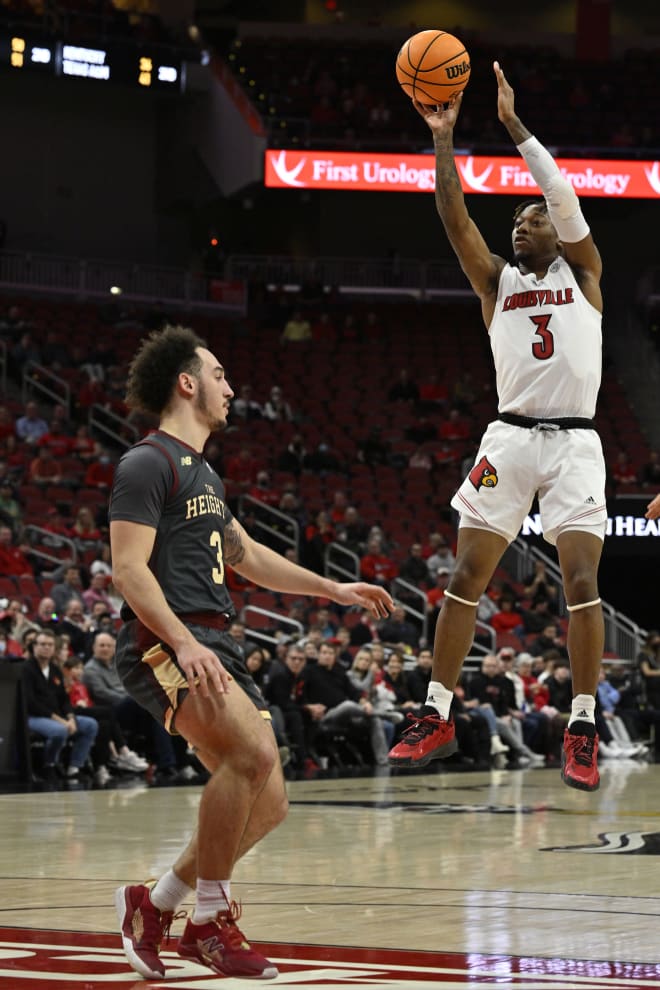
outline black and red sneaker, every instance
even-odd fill
[[[436,713],[417,715],[407,714],[412,723],[404,732],[400,740],[391,750],[388,757],[390,765],[402,767],[422,767],[428,764],[431,760],[451,756],[457,749],[457,744],[453,719],[447,720]]]
[[[596,791],[601,783],[597,765],[597,758],[599,739],[593,724],[585,721],[575,721],[565,730],[563,743],[562,762],[562,779],[567,785],[581,790]]]

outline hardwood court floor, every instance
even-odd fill
[[[590,795],[563,786],[557,770],[493,771],[487,773],[437,772],[290,782],[291,811],[286,822],[241,861],[232,890],[243,903],[242,927],[279,965],[280,975],[272,986],[466,987],[579,988],[660,987],[660,765],[614,760],[602,765],[602,789]],[[140,786],[124,789],[0,795],[0,874],[3,892],[0,927],[0,990],[29,990],[80,986],[89,989],[150,986],[126,966],[117,934],[112,895],[117,884],[153,878],[170,865],[191,829],[201,792],[200,787],[152,788]],[[150,985],[208,990],[249,986],[248,982],[223,979],[177,957],[171,941],[163,956],[172,967],[170,980]]]

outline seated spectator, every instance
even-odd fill
[[[557,649],[561,658],[568,659],[568,653],[565,643],[565,638],[561,633],[555,622],[549,622],[532,642],[529,647],[529,652],[534,656],[543,656],[547,651]]]
[[[610,476],[617,488],[636,486],[637,481],[637,474],[626,450],[620,450],[617,455],[615,460],[610,469]]]
[[[152,751],[158,771],[163,772],[165,776],[176,773],[176,756],[172,739],[162,725],[158,722],[128,694],[117,672],[114,661],[115,653],[115,638],[107,633],[98,633],[95,637],[92,646],[92,655],[85,664],[83,671],[83,681],[95,705],[111,706],[120,725],[125,732],[143,737]]]
[[[417,447],[412,453],[408,460],[408,467],[415,470],[423,470],[430,471],[433,467],[434,461],[429,452],[424,450],[423,447]]]
[[[23,511],[20,502],[16,499],[13,487],[7,480],[0,482],[0,521],[11,527],[14,537],[18,536],[22,528]]]
[[[317,319],[312,322],[312,338],[315,343],[330,345],[335,345],[337,338],[337,329],[330,315],[327,311],[323,311],[319,315]]]
[[[59,622],[56,627],[58,633],[65,634],[70,638],[71,650],[72,654],[83,657],[87,654],[90,640],[91,624],[91,618],[85,614],[83,602],[76,597],[70,597],[66,602],[60,615]]]
[[[308,452],[304,445],[302,435],[298,433],[293,436],[285,449],[280,455],[278,459],[277,466],[280,471],[287,472],[299,477],[302,472],[305,458]]]
[[[242,385],[238,396],[232,399],[230,413],[232,422],[238,421],[243,422],[249,422],[263,418],[263,411],[262,407],[253,397],[253,393],[252,386],[247,383]]]
[[[350,642],[352,646],[361,646],[368,643],[370,644],[378,640],[378,631],[376,622],[371,614],[368,610],[362,610],[359,620],[350,630]]]
[[[484,717],[488,720],[491,731],[491,754],[495,756],[501,755],[506,747],[515,759],[526,764],[544,762],[544,758],[539,754],[534,753],[524,741],[522,726],[524,715],[516,706],[514,685],[501,670],[497,658],[492,655],[487,655],[482,662],[480,671],[472,674],[469,679],[466,690],[469,698],[467,705],[476,703]],[[496,718],[493,725],[492,714]]]
[[[280,492],[273,486],[270,474],[267,470],[260,470],[257,475],[255,484],[249,488],[248,493],[250,497],[266,505],[277,508],[279,504],[281,496]]]
[[[75,564],[66,561],[54,574],[55,583],[51,588],[51,595],[55,603],[55,611],[63,616],[67,603],[73,599],[77,601],[83,609],[84,605],[83,594],[83,585],[80,568]]]
[[[226,478],[231,481],[232,488],[236,488],[241,492],[246,492],[252,485],[256,484],[259,471],[263,469],[263,462],[254,455],[249,447],[245,446],[240,448],[237,454],[228,459],[226,467]]]
[[[15,422],[9,409],[6,405],[0,403],[0,441],[5,440],[7,436],[14,435],[15,433]]]
[[[395,649],[390,652],[381,675],[385,684],[394,692],[397,709],[403,713],[417,711],[418,703],[413,699],[407,679],[407,674],[404,668],[404,661],[402,653]]]
[[[108,582],[107,576],[97,571],[96,573],[91,576],[89,588],[82,593],[85,610],[91,614],[94,606],[100,603],[104,606],[104,611],[111,615],[115,613],[114,606],[107,594],[106,589]]]
[[[434,532],[429,535],[428,542],[430,548],[430,552],[426,560],[429,577],[433,580],[440,568],[446,569],[449,574],[453,573],[455,566],[455,556],[450,547],[444,535],[438,532]]]
[[[425,704],[428,692],[428,686],[431,679],[433,660],[433,651],[427,647],[419,651],[415,668],[407,672],[407,681],[411,699],[420,704]]]
[[[330,521],[329,515],[326,511],[322,511],[317,514],[315,521],[306,527],[304,535],[304,542],[302,548],[302,559],[304,566],[322,575],[325,571],[325,549],[335,538],[335,532]]]
[[[558,619],[552,610],[550,600],[545,597],[538,597],[532,600],[530,609],[521,609],[524,633],[527,635],[533,635],[541,633],[546,626],[557,623]]]
[[[455,383],[453,391],[453,405],[462,413],[466,415],[470,415],[472,407],[478,398],[478,391],[472,373],[467,370],[463,372]]]
[[[437,374],[432,373],[419,385],[420,397],[419,408],[427,413],[431,413],[446,405],[449,399],[449,392],[446,384],[440,381]]]
[[[73,524],[70,530],[70,535],[79,554],[83,555],[88,551],[96,549],[102,540],[102,535],[96,524],[95,518],[91,510],[88,506],[80,506],[77,511]]]
[[[6,631],[9,639],[14,642],[19,646],[19,655],[23,654],[20,641],[23,631],[29,628],[39,629],[39,625],[30,618],[30,609],[26,600],[18,598],[10,598],[5,609],[0,615],[0,622]]]
[[[439,439],[451,442],[462,441],[468,440],[470,436],[470,425],[463,417],[460,411],[453,407],[449,412],[448,417],[442,421],[438,430],[438,435]]]
[[[330,517],[331,523],[336,527],[338,523],[342,522],[344,517],[345,511],[348,505],[348,498],[344,489],[336,489],[333,494],[332,503],[327,511]]]
[[[282,714],[286,733],[290,745],[293,767],[308,772],[318,768],[308,750],[302,709],[297,699],[302,689],[301,675],[305,665],[305,655],[298,645],[288,645],[283,661],[274,661],[265,689],[266,700],[272,705],[276,706]]]
[[[396,402],[401,401],[413,404],[417,404],[419,397],[419,389],[415,381],[410,378],[409,371],[405,368],[400,370],[398,379],[389,389],[387,395],[388,402]]]
[[[98,733],[92,752],[96,783],[103,785],[110,780],[110,768],[131,773],[140,773],[148,770],[148,763],[129,748],[125,738],[111,706],[98,706],[94,704],[87,688],[83,681],[84,664],[82,658],[69,655],[62,664],[62,673],[66,690],[75,716],[81,715],[93,718],[98,724]]]
[[[357,455],[358,461],[369,466],[388,465],[391,453],[391,445],[382,438],[382,431],[379,426],[375,426],[370,431],[366,437],[359,446]]]
[[[76,428],[75,435],[70,442],[70,453],[74,455],[85,464],[93,460],[98,459],[101,453],[101,445],[91,437],[88,425],[82,424]]]
[[[62,483],[63,478],[62,474],[61,461],[56,459],[47,447],[40,447],[36,456],[30,462],[28,470],[28,476],[31,483],[42,488],[45,488],[51,485],[58,485]]]
[[[62,750],[69,739],[73,742],[67,769],[61,768],[63,775],[70,779],[76,779],[86,762],[98,733],[98,724],[94,719],[84,715],[75,715],[64,686],[63,675],[55,663],[56,635],[51,629],[41,629],[35,636],[30,654],[23,663],[23,688],[29,730],[44,738],[46,743],[44,761],[46,779],[54,779]]]
[[[436,572],[435,581],[435,585],[427,591],[426,595],[427,601],[427,611],[440,610],[445,593],[447,587],[451,576],[449,570],[445,567],[440,567]]]
[[[316,664],[307,663],[302,676],[301,702],[308,717],[314,725],[323,728],[353,731],[358,736],[370,741],[375,760],[378,765],[387,765],[388,746],[382,721],[373,715],[372,705],[352,683],[343,669],[336,664],[336,648],[331,644],[325,642],[320,645]]]
[[[417,649],[419,644],[419,631],[415,624],[407,619],[406,612],[402,605],[396,604],[390,615],[378,624],[379,637],[381,642],[405,653],[411,652]]]
[[[294,417],[292,409],[288,402],[284,399],[282,389],[278,386],[272,386],[268,400],[264,406],[264,417],[271,421],[293,421]]]
[[[362,519],[356,507],[348,505],[345,510],[343,517],[336,525],[336,540],[342,544],[346,549],[360,556],[364,553],[365,545],[368,535],[368,526]]]
[[[55,459],[67,457],[70,451],[72,442],[71,439],[60,422],[56,420],[51,420],[49,430],[44,434],[40,438],[36,443],[39,448],[46,447]]]
[[[47,433],[49,428],[47,421],[40,416],[38,407],[36,402],[29,400],[26,404],[24,414],[17,419],[15,431],[18,440],[30,445],[36,445],[43,435]]]
[[[534,563],[532,571],[523,582],[524,588],[523,593],[525,598],[532,600],[543,598],[547,599],[551,603],[556,603],[558,594],[557,582],[553,581],[548,575],[545,563],[541,560],[536,559]]]
[[[300,310],[295,310],[286,323],[280,338],[281,342],[286,344],[306,342],[312,340],[312,332],[309,320],[305,318]]]
[[[427,564],[422,555],[422,544],[417,542],[410,546],[407,558],[401,564],[399,570],[399,577],[409,583],[424,590],[428,586],[429,580],[429,572]]]
[[[516,603],[514,599],[507,595],[501,595],[499,602],[499,611],[494,614],[490,620],[490,624],[497,633],[513,633],[517,635],[523,630],[523,617],[516,609]]]
[[[26,366],[30,361],[38,364],[42,364],[41,350],[38,344],[30,332],[24,332],[11,349],[9,353],[9,366],[13,375],[18,383],[22,382],[23,376],[23,372]]]
[[[360,571],[361,579],[382,586],[386,586],[399,575],[396,563],[384,553],[382,537],[373,534],[368,540],[364,555],[360,559]]]
[[[8,525],[0,524],[0,574],[7,576],[34,575],[33,567],[26,556],[30,548],[26,545],[15,545],[12,529]]]
[[[650,487],[655,491],[660,489],[660,454],[656,451],[651,451],[647,461],[642,466],[639,473],[639,483],[645,488]]]
[[[84,486],[91,488],[96,488],[104,491],[111,489],[115,471],[115,465],[112,460],[109,453],[106,449],[101,448],[99,456],[89,462],[84,475]]]
[[[305,455],[303,463],[305,469],[321,474],[329,472],[338,472],[343,470],[343,466],[335,453],[327,442],[321,441],[315,449]]]
[[[606,744],[611,755],[624,758],[642,756],[648,754],[648,749],[644,744],[633,742],[624,721],[617,713],[617,709],[621,696],[619,690],[608,680],[607,673],[603,665],[601,665],[597,695],[598,708],[608,727],[612,740]]]
[[[0,660],[17,660],[22,658],[23,654],[23,649],[22,644],[11,636],[8,630],[9,622],[2,618],[9,613],[0,613]]]

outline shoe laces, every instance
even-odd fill
[[[591,767],[593,760],[595,738],[590,736],[573,736],[571,740],[573,749],[575,762],[585,767]]]
[[[407,717],[411,723],[403,733],[406,737],[406,741],[411,743],[420,741],[426,736],[437,729],[437,723],[442,720],[440,715],[428,715],[420,717],[408,712]]]
[[[237,922],[240,918],[242,913],[242,906],[234,900],[227,901],[227,910],[217,914],[216,921],[218,927],[222,929],[223,941],[229,944],[232,950],[249,949],[250,947],[249,943],[245,936],[237,926]]]

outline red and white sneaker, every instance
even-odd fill
[[[408,718],[412,723],[404,732],[399,742],[391,750],[388,757],[390,765],[404,767],[423,767],[434,759],[448,757],[458,749],[453,720],[446,720],[437,714],[426,714],[418,717],[408,712]]]
[[[577,789],[592,791],[597,790],[600,784],[600,779],[597,763],[597,758],[599,739],[593,724],[581,721],[576,721],[565,730],[563,743],[562,762],[562,779],[568,785]]]
[[[194,925],[189,918],[176,950],[182,958],[197,962],[208,967],[218,974],[229,977],[261,979],[272,979],[278,976],[278,971],[275,965],[266,958],[254,950],[236,924],[241,914],[240,908],[233,900],[226,911],[218,913],[215,920],[199,925]]]
[[[119,887],[115,893],[115,903],[120,925],[123,948],[128,961],[132,968],[142,976],[148,979],[162,979],[167,970],[158,955],[163,938],[169,938],[169,930],[175,916],[172,911],[161,912],[152,903],[149,896],[149,888],[143,884]]]

